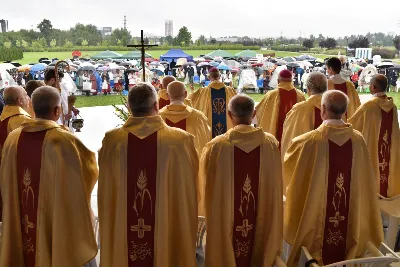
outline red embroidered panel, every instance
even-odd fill
[[[380,194],[385,197],[387,197],[388,188],[389,180],[388,182],[389,177],[390,167],[390,159],[391,143],[393,119],[393,109],[386,113],[384,110],[381,110],[381,115],[382,119],[380,129],[378,144],[379,171],[380,173]]]
[[[351,139],[341,146],[340,146],[329,140],[329,166],[327,192],[324,239],[322,251],[322,260],[324,265],[327,265],[345,260],[346,254],[346,242],[350,197],[351,176],[353,152]]]
[[[232,241],[235,255],[236,267],[246,267],[251,266],[252,251],[254,242],[256,225],[258,201],[259,176],[260,160],[260,147],[258,147],[249,153],[247,153],[236,147],[234,147],[234,220]]]
[[[38,212],[38,202],[40,191],[40,176],[43,144],[47,131],[42,131],[38,132],[21,132],[18,142],[17,151],[17,164],[18,186],[21,225],[22,243],[23,247],[24,263],[24,267],[35,267],[36,263],[37,222]]]
[[[162,108],[169,105],[170,104],[170,100],[166,100],[162,98],[160,98],[159,101],[159,109],[163,109]]]
[[[284,123],[287,114],[297,102],[297,95],[296,90],[292,90],[288,91],[280,88],[279,90],[280,98],[280,103],[278,116],[276,137],[279,142],[280,143],[282,138],[283,128]],[[280,144],[279,145],[280,148]]]
[[[156,190],[157,160],[157,132],[156,132],[143,139],[141,139],[132,134],[128,134],[127,171],[127,234],[128,256],[128,267],[152,267],[154,264],[154,241]]]
[[[314,129],[317,129],[322,123],[323,122],[321,116],[321,110],[316,107],[314,107],[314,114],[315,112],[314,121]]]
[[[335,91],[336,90],[338,90],[342,92],[347,95],[348,95],[347,92],[348,92],[347,88],[347,84],[345,83],[341,83],[343,84],[334,84]],[[347,111],[345,115],[346,116],[346,120],[348,116],[347,115]]]
[[[184,119],[176,123],[173,122],[167,119],[166,118],[166,123],[168,126],[178,128],[183,130],[186,131],[186,119]]]

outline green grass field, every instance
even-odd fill
[[[24,52],[24,58],[20,60],[15,61],[22,64],[37,63],[40,58],[47,58],[51,59],[54,58],[58,58],[63,60],[67,58],[72,58],[71,52]],[[275,53],[277,57],[296,56],[302,55],[303,53],[271,51],[269,50],[259,50],[255,53],[264,54]],[[185,52],[195,57],[213,52],[213,50],[186,50]],[[164,54],[169,50],[156,50],[152,51],[146,51],[155,58],[159,58],[159,57]],[[101,51],[81,51],[83,57],[88,56],[88,57],[93,56],[99,53]],[[330,56],[328,55],[316,54],[312,56],[323,59]],[[226,50],[231,53],[235,54],[242,51],[240,50]],[[129,51],[114,51],[121,54],[125,54]]]

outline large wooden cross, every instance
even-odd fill
[[[143,77],[142,81],[144,82],[146,81],[145,76],[145,48],[148,48],[157,46],[159,45],[153,45],[145,44],[144,41],[144,33],[142,29],[141,31],[141,36],[140,45],[130,45],[126,46],[129,47],[140,48],[141,54],[141,63],[143,75]]]

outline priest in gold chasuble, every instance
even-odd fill
[[[158,97],[159,107],[160,110],[166,106],[171,104],[169,103],[171,102],[167,92],[167,88],[170,83],[176,81],[176,78],[172,76],[165,76],[162,80],[161,88],[158,93]],[[192,106],[192,102],[188,99],[187,99],[185,95],[184,104],[191,107]]]
[[[200,89],[195,92],[188,97],[192,102],[194,108],[204,113],[208,119],[212,132],[212,136],[213,138],[219,135],[223,134],[232,127],[232,123],[228,115],[227,106],[231,98],[236,95],[236,91],[232,88],[227,86],[223,83],[219,81],[220,75],[218,68],[210,68],[209,75],[211,82],[208,86]]]
[[[210,142],[203,151],[200,170],[202,187],[201,194],[202,205],[205,209],[205,214],[207,229],[205,260],[205,267],[230,266],[244,267],[253,266],[273,266],[276,256],[280,255],[283,233],[283,210],[282,185],[280,155],[277,140],[271,135],[266,133],[260,128],[254,128],[251,124],[254,114],[254,102],[250,97],[243,95],[237,95],[231,99],[229,106],[229,114],[235,127],[223,135],[217,137]]]
[[[296,137],[318,128],[322,124],[321,111],[321,103],[322,95],[327,89],[327,80],[324,74],[317,72],[312,72],[307,80],[307,89],[310,96],[307,100],[296,104],[287,115],[283,128],[283,132],[281,144],[281,153],[282,161],[290,143]],[[284,181],[284,193],[286,192],[286,188],[290,181]]]
[[[196,247],[198,195],[198,158],[194,143],[194,137],[180,129],[169,127],[158,114],[158,104],[156,92],[152,85],[141,83],[130,90],[128,98],[129,107],[132,115],[122,127],[106,133],[99,155],[99,166],[100,170],[98,196],[100,233],[101,244],[100,251],[100,260],[103,267],[134,267],[138,266],[153,267],[196,267]]]
[[[361,104],[359,96],[355,88],[353,83],[351,81],[347,81],[342,77],[340,73],[342,67],[340,59],[334,57],[327,60],[327,72],[330,77],[328,81],[328,90],[338,90],[342,92],[348,96],[350,102],[346,113],[343,119],[346,120],[352,117],[357,109]]]
[[[284,239],[292,248],[287,264],[288,267],[297,266],[301,251],[301,247],[305,246],[313,258],[317,260],[320,265],[326,265],[362,256],[369,241],[378,247],[383,238],[383,233],[379,207],[377,202],[373,168],[366,144],[361,134],[341,119],[346,110],[348,103],[348,97],[338,90],[331,90],[323,94],[322,100],[321,113],[324,123],[317,129],[295,138],[286,153],[283,168],[284,179],[290,181],[287,191],[287,195],[284,218]]]
[[[393,101],[393,98],[387,96],[385,92],[387,87],[387,78],[383,75],[376,75],[371,81],[370,91],[373,95],[372,99],[362,105],[356,112],[353,117],[349,119],[349,123],[353,124],[354,128],[362,133],[369,150],[375,172],[377,189],[379,194],[386,198],[391,198],[400,195],[400,170],[398,166],[400,166],[400,134],[397,108]]]
[[[59,93],[57,89],[45,86],[37,89],[32,95],[33,108],[37,119],[24,122],[21,127],[10,133],[3,150],[3,161],[0,169],[2,194],[4,203],[0,262],[0,266],[31,267],[39,266],[44,267],[58,266],[62,267],[83,266],[93,259],[97,255],[97,250],[90,210],[90,196],[98,176],[98,171],[94,153],[88,150],[77,137],[62,129],[56,122],[60,115],[61,102]]]
[[[203,113],[184,104],[184,100],[187,94],[185,85],[182,82],[176,81],[169,84],[168,89],[168,94],[172,103],[160,110],[159,114],[165,121],[168,126],[179,128],[191,134],[195,137],[195,145],[197,151],[200,155],[204,147],[211,139],[211,132],[210,128],[208,124],[208,120]]]
[[[287,114],[295,104],[306,100],[301,91],[296,89],[293,84],[292,72],[288,70],[284,70],[280,72],[278,80],[279,84],[277,89],[268,92],[263,98],[256,108],[256,113],[258,125],[265,131],[275,136],[280,144],[282,139],[283,127]]]

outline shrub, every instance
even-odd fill
[[[20,59],[24,58],[23,57],[23,52],[20,48],[14,47],[8,48],[4,47],[0,47],[0,61],[10,61]]]
[[[391,59],[395,58],[396,52],[396,51],[385,48],[374,48],[372,51],[372,55],[379,55],[383,58],[387,59]]]

